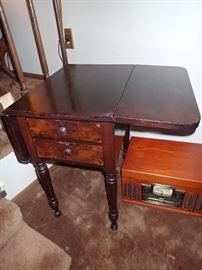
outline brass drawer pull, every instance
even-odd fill
[[[66,136],[67,134],[67,128],[65,127],[59,127],[57,130],[57,134],[60,136]]]
[[[63,152],[64,155],[69,156],[72,154],[72,150],[69,148],[65,148]]]

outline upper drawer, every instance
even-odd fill
[[[54,138],[59,139],[63,138],[64,139],[77,140],[100,143],[102,140],[101,132],[101,128],[99,123],[93,123],[74,121],[59,120],[39,119],[31,118],[27,118],[27,119],[30,129],[32,136],[38,136],[44,138]]]

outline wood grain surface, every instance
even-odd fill
[[[193,132],[199,124],[200,119],[200,115],[189,78],[187,71],[183,68],[179,67],[153,66],[137,65],[133,70],[132,74],[129,80],[126,88],[114,114],[114,118],[116,122],[146,127],[167,129],[172,130],[183,130],[188,132]]]
[[[122,175],[126,178],[141,180],[144,182],[154,183],[169,184],[183,188],[187,188],[190,190],[196,190],[202,194],[202,144],[197,144],[164,140],[134,137],[131,140],[122,170]]]

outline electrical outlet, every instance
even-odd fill
[[[72,29],[70,28],[65,28],[64,31],[65,47],[69,49],[74,49],[73,38],[72,33]]]

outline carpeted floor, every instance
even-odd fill
[[[63,166],[52,166],[51,173],[56,193],[60,202],[60,206],[62,210],[62,215],[59,219],[54,218],[52,213],[48,206],[44,195],[38,183],[28,192],[23,195],[17,202],[21,209],[25,220],[29,225],[50,239],[68,252],[72,257],[72,263],[71,270],[171,270],[202,270],[202,219],[184,216],[137,206],[124,204],[119,197],[118,201],[120,214],[119,221],[119,230],[115,232],[111,232],[107,214],[107,205],[105,196],[104,181],[102,174],[100,172],[67,167]]]

